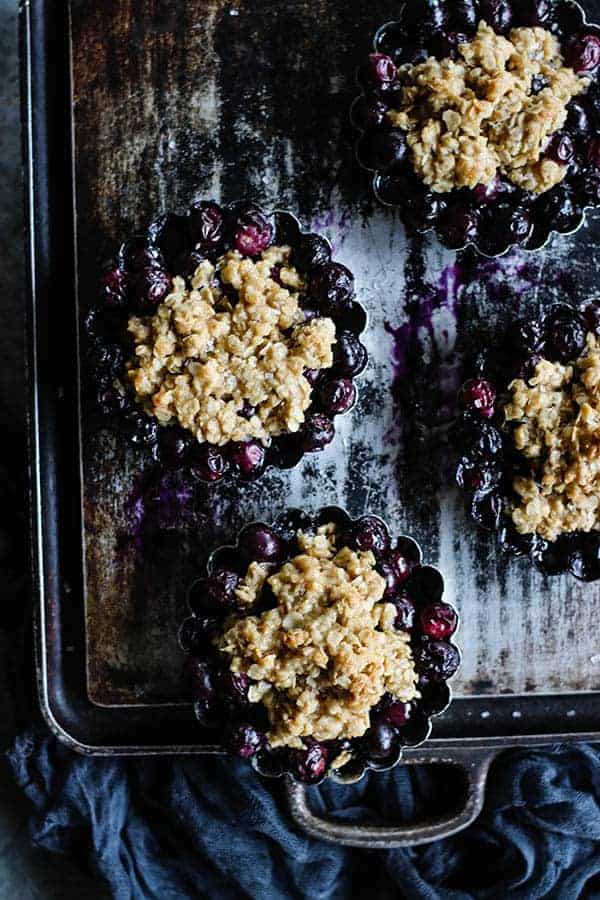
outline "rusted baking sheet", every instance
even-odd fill
[[[151,0],[82,0],[71,4],[72,72],[80,303],[93,291],[98,269],[122,238],[163,210],[180,210],[200,196],[228,200],[250,195],[269,207],[287,208],[331,239],[338,257],[355,272],[362,302],[371,313],[367,341],[372,360],[355,411],[341,423],[335,444],[290,474],[270,474],[257,484],[239,488],[200,489],[184,477],[157,479],[148,461],[124,448],[109,429],[98,430],[84,405],[82,415],[89,696],[101,705],[169,703],[180,699],[177,626],[185,613],[184,587],[197,572],[205,552],[247,519],[271,517],[288,504],[315,507],[336,501],[354,514],[371,509],[421,542],[427,559],[444,569],[450,597],[461,609],[464,662],[455,690],[462,696],[493,695],[588,691],[600,688],[600,588],[566,579],[547,581],[521,561],[503,559],[491,538],[474,530],[452,485],[452,459],[445,439],[463,352],[493,334],[496,325],[541,302],[596,294],[599,227],[595,224],[531,257],[519,253],[494,263],[442,250],[433,238],[408,243],[397,217],[370,202],[368,179],[355,163],[348,109],[355,92],[354,68],[369,50],[373,31],[397,12],[397,2],[340,0],[215,2]],[[514,706],[526,716],[527,702],[521,699]],[[452,712],[444,728],[452,731]],[[399,402],[409,394],[409,409]]]

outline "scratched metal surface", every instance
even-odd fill
[[[525,562],[503,558],[491,537],[474,529],[452,484],[451,457],[443,436],[452,413],[462,354],[518,312],[561,297],[584,298],[596,290],[599,222],[531,257],[517,254],[495,264],[443,250],[433,238],[409,242],[396,216],[370,202],[367,177],[355,164],[347,111],[355,92],[353,73],[378,25],[395,17],[397,2],[341,0],[234,0],[189,0],[183,5],[164,0],[78,0],[71,5],[80,298],[92,290],[99,266],[121,238],[166,209],[180,210],[198,196],[229,200],[251,195],[268,207],[287,208],[331,239],[338,258],[355,272],[361,301],[371,314],[366,340],[372,358],[353,414],[339,421],[337,440],[324,454],[307,458],[292,474],[270,474],[256,485],[200,490],[184,478],[158,480],[147,459],[125,448],[109,428],[100,429],[83,407],[84,491],[89,693],[102,705],[173,702],[180,699],[177,626],[186,613],[183,587],[199,569],[205,552],[251,518],[268,519],[290,503],[314,509],[334,501],[356,514],[369,510],[385,516],[395,532],[411,533],[422,545],[427,560],[443,568],[449,596],[461,610],[464,664],[454,686],[459,695],[600,690],[600,586],[584,586],[571,579],[545,580]],[[600,19],[600,2],[587,4],[588,12]]]

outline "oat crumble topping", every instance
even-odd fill
[[[173,290],[152,316],[129,318],[128,329],[135,341],[135,353],[127,367],[127,376],[142,407],[162,424],[177,423],[193,433],[199,441],[218,445],[255,438],[266,444],[275,435],[299,430],[311,401],[312,387],[303,374],[305,369],[323,369],[333,365],[332,347],[335,342],[335,326],[330,318],[317,318],[306,322],[299,304],[299,294],[305,286],[298,272],[288,264],[291,248],[273,246],[256,261],[229,250],[214,266],[208,261],[201,262],[192,277],[190,290],[181,276],[173,277]],[[257,408],[249,419],[239,414],[246,404]],[[275,266],[279,266],[279,283],[271,277]],[[237,294],[237,302],[231,300],[230,292]]]
[[[600,343],[589,333],[586,349],[581,357],[569,365],[540,360],[530,381],[514,380],[509,387],[511,397],[504,410],[506,422],[520,422],[514,432],[514,445],[535,467],[535,477],[516,477],[513,484],[521,502],[512,512],[512,518],[519,532],[525,534],[536,533],[553,542],[560,534],[577,531],[589,532],[600,529]]]
[[[416,173],[436,192],[447,192],[460,187],[473,188],[479,184],[490,184],[498,172],[526,191],[542,193],[562,181],[566,174],[566,167],[542,156],[550,137],[565,124],[567,113],[566,106],[572,98],[586,90],[589,82],[564,65],[558,40],[544,28],[515,28],[506,38],[495,33],[483,20],[473,40],[460,45],[460,57],[455,61],[449,58],[439,61],[432,57],[420,64],[400,66],[401,106],[387,113],[393,125],[405,130]],[[545,87],[535,95],[532,91],[533,77],[542,79]]]
[[[250,702],[261,702],[268,710],[271,726],[268,736],[271,746],[303,747],[301,737],[312,737],[319,741],[358,737],[369,729],[369,711],[387,691],[406,703],[418,696],[408,634],[394,629],[396,610],[392,604],[381,602],[386,584],[375,568],[375,558],[371,552],[355,552],[347,548],[336,549],[336,526],[324,524],[315,535],[298,534],[301,553],[271,574],[265,565],[252,563],[236,594],[241,605],[249,612],[266,580],[277,601],[277,607],[259,615],[231,616],[217,647],[230,658],[231,671],[245,673],[256,682],[249,690]]]

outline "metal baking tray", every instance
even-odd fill
[[[396,14],[396,2],[343,0],[190,0],[182,5],[163,0],[73,0],[69,3],[31,0],[21,10],[24,133],[29,219],[29,360],[33,565],[38,596],[37,643],[40,703],[51,729],[75,750],[95,755],[200,754],[220,752],[204,742],[181,691],[177,628],[185,614],[184,590],[210,548],[227,540],[245,520],[274,516],[285,506],[342,505],[354,516],[368,510],[383,516],[397,533],[413,534],[428,560],[444,571],[448,595],[461,611],[462,670],[454,682],[455,701],[424,747],[406,754],[406,763],[448,761],[467,770],[469,785],[464,807],[441,821],[410,825],[359,826],[314,818],[302,786],[288,784],[291,812],[315,836],[359,846],[398,846],[426,841],[462,828],[481,810],[488,764],[501,747],[600,738],[600,585],[585,585],[568,578],[546,580],[525,562],[502,557],[493,538],[474,529],[453,486],[452,457],[446,438],[463,354],[488,339],[515,314],[561,298],[584,299],[597,291],[599,221],[531,256],[519,252],[497,261],[444,251],[432,236],[410,242],[393,211],[376,206],[367,176],[356,163],[348,111],[356,92],[354,69],[369,51],[372,33]],[[352,268],[370,320],[366,341],[372,358],[353,414],[341,420],[335,444],[290,473],[269,472],[258,484],[212,488],[153,480],[150,461],[123,446],[111,429],[95,423],[80,385],[79,307],[95,288],[98,270],[120,241],[161,211],[181,209],[200,196],[228,201],[250,195],[266,207],[288,209],[332,240],[337,257]],[[600,2],[584,4],[590,20],[600,20]]]

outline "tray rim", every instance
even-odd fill
[[[65,684],[65,649],[62,645],[61,597],[63,592],[56,544],[58,533],[48,537],[43,523],[54,498],[53,471],[49,471],[46,448],[42,448],[41,433],[44,413],[40,403],[40,376],[38,304],[40,283],[48,274],[48,250],[52,211],[48,188],[50,133],[48,125],[48,72],[54,71],[48,65],[47,27],[49,8],[56,12],[52,0],[24,0],[20,9],[23,145],[26,192],[27,250],[27,381],[29,398],[28,421],[30,480],[31,571],[35,600],[35,632],[37,683],[43,715],[52,732],[71,748],[87,755],[213,755],[222,752],[216,745],[202,742],[162,744],[154,742],[109,741],[101,743],[77,734],[72,722],[83,711],[98,714],[100,708],[87,698],[87,707]],[[500,750],[518,746],[536,746],[575,741],[600,741],[600,732],[586,728],[580,731],[430,738],[424,746],[405,753],[405,757],[435,755],[444,749]],[[482,701],[487,707],[499,701],[510,703],[522,698],[528,702],[549,698],[556,705],[558,699],[573,698],[573,705],[598,692],[586,692],[562,694],[482,695]],[[139,707],[124,706],[132,722],[141,715]],[[455,699],[454,705],[475,704],[476,697]],[[103,707],[101,711],[116,718],[116,707]],[[64,14],[70,20],[70,2]],[[70,176],[74,178],[71,155]],[[174,704],[160,704],[171,710]],[[155,704],[142,709],[156,709]],[[70,70],[68,81],[72,88]]]

